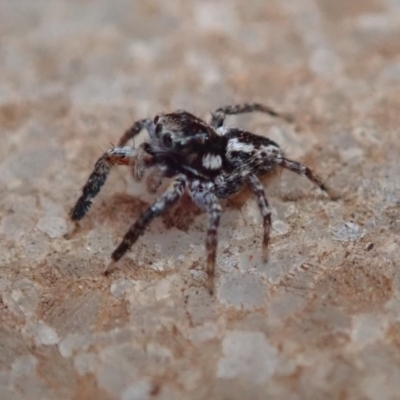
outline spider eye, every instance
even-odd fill
[[[170,133],[167,133],[162,136],[162,142],[163,146],[167,148],[171,148],[173,143],[172,138]]]

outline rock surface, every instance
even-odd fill
[[[0,1],[0,280],[1,307],[0,342],[0,399],[105,399],[291,399],[398,399],[400,388],[400,178],[400,4],[394,0],[325,0],[139,1],[117,0],[53,1]],[[153,224],[109,277],[100,275],[121,235],[155,197],[146,192],[144,185],[134,183],[126,169],[115,170],[79,230],[70,240],[63,239],[68,227],[68,214],[96,160],[134,120],[182,107],[203,117],[217,106],[246,101],[259,101],[294,115],[293,125],[258,114],[229,118],[227,122],[266,135],[280,143],[290,157],[303,161],[321,175],[342,197],[332,202],[305,180],[287,172],[265,184],[274,219],[269,263],[261,262],[261,223],[256,201],[250,196],[227,202],[221,222],[216,295],[211,298],[202,285],[206,216],[186,200]]]

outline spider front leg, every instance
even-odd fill
[[[143,119],[135,122],[123,135],[120,139],[118,143],[118,147],[122,147],[126,145],[128,141],[132,139],[136,136],[144,129],[148,130],[149,135],[152,140],[155,138],[155,125],[151,119]],[[151,163],[149,155],[146,151],[143,144],[137,148],[137,160],[132,166],[132,172],[135,180],[140,181],[142,178],[147,164]]]
[[[120,139],[117,147],[110,149],[100,157],[96,163],[93,171],[89,177],[87,182],[82,190],[82,194],[75,205],[70,212],[71,219],[76,222],[83,218],[90,208],[93,198],[97,195],[104,184],[111,170],[114,165],[131,165],[133,174],[136,180],[140,180],[143,174],[146,164],[146,154],[142,145],[137,151],[133,147],[125,146],[129,140],[134,138],[143,129],[147,129],[150,136],[154,135],[154,123],[149,119],[142,119],[134,123],[124,134]]]
[[[140,133],[142,129],[146,129],[150,136],[152,140],[155,134],[155,129],[153,121],[149,119],[143,119],[135,122],[123,135],[120,139],[118,143],[118,147],[122,147],[126,145],[128,141],[132,139]]]
[[[327,187],[320,177],[314,173],[311,169],[304,165],[296,161],[288,159],[284,157],[279,157],[275,162],[282,167],[296,173],[300,175],[306,176],[309,180],[319,187],[322,191],[326,192],[332,200],[336,200],[339,196],[331,190],[331,189]]]
[[[243,103],[245,104],[232,105],[221,107],[216,110],[212,113],[212,118],[210,124],[213,128],[218,128],[222,126],[227,115],[234,115],[244,113],[257,112],[255,111],[266,113],[272,116],[281,118],[289,122],[293,122],[293,118],[288,114],[284,113],[280,113],[268,106],[258,103]]]
[[[93,198],[97,195],[104,184],[111,170],[114,165],[132,165],[136,157],[136,150],[131,147],[116,147],[109,150],[100,157],[96,163],[92,172],[82,190],[82,194],[75,205],[70,212],[70,216],[73,221],[77,222],[84,217],[90,208]]]
[[[270,237],[271,217],[271,211],[267,200],[265,194],[263,186],[258,177],[253,174],[248,176],[248,180],[251,189],[255,194],[257,198],[259,207],[263,220],[263,226],[264,230],[263,237],[263,256],[265,262],[268,257],[268,246]]]
[[[186,187],[186,177],[183,175],[178,175],[169,187],[151,207],[141,214],[135,223],[130,228],[125,235],[122,241],[112,254],[112,260],[103,273],[107,274],[110,273],[114,268],[115,263],[126,253],[143,233],[152,220],[166,211],[178,201],[182,196]]]
[[[190,187],[190,194],[193,200],[198,206],[207,211],[208,215],[208,221],[206,245],[207,257],[207,287],[211,296],[214,291],[214,281],[216,257],[217,245],[218,244],[217,231],[219,224],[221,212],[221,206],[217,197],[211,192],[209,188],[204,187],[199,181],[194,181]]]

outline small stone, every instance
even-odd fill
[[[14,362],[11,369],[11,377],[15,379],[16,377],[20,377],[28,375],[31,375],[35,373],[38,362],[37,358],[31,355],[26,355],[28,356],[22,356],[17,358]]]
[[[268,259],[265,263],[261,257],[261,252],[260,252],[252,257],[250,262],[247,262],[247,265],[254,265],[253,269],[255,274],[267,279],[270,284],[278,284],[287,276],[292,274],[302,266],[307,260],[309,256],[310,249],[306,247],[304,243],[299,243],[295,241],[283,241],[283,242],[270,247],[268,255]]]
[[[322,77],[328,78],[340,73],[343,67],[341,60],[334,52],[324,47],[318,47],[312,54],[309,62],[310,68],[314,73]]]
[[[172,359],[172,353],[167,347],[159,345],[160,344],[154,343],[149,343],[146,347],[146,353],[148,358],[150,359],[154,359],[155,360],[157,364],[163,363],[167,363],[168,361]]]
[[[214,339],[217,335],[218,334],[218,330],[217,325],[211,322],[207,322],[204,324],[190,329],[189,334],[189,338],[192,342],[199,343]]]
[[[55,330],[51,327],[44,323],[43,321],[39,321],[37,324],[36,331],[36,337],[38,342],[44,345],[53,345],[58,343],[59,342],[59,338]]]
[[[354,162],[358,162],[363,159],[364,154],[363,150],[361,148],[357,147],[348,147],[350,148],[345,148],[340,150],[340,155],[343,162],[349,163],[353,161]]]
[[[365,230],[357,224],[350,222],[346,222],[335,225],[331,229],[331,235],[334,240],[342,241],[346,242],[355,241],[360,239],[366,234]]]
[[[192,324],[196,326],[212,320],[216,317],[216,313],[215,300],[214,296],[210,296],[209,292],[203,286],[201,291],[200,289],[194,287],[190,287],[184,292],[187,299],[186,309],[190,318]]]
[[[375,34],[385,33],[396,30],[397,26],[392,17],[391,19],[391,15],[383,13],[367,13],[362,15],[355,19],[355,25],[358,29],[362,30],[369,31]]]
[[[156,298],[156,300],[164,300],[171,296],[171,283],[169,279],[170,278],[167,278],[162,280],[157,284],[155,292]]]
[[[18,316],[28,318],[34,315],[34,313],[39,301],[39,285],[27,279],[23,279],[14,283],[10,289],[5,291],[2,296],[3,303],[8,307],[11,312]]]
[[[162,260],[158,260],[152,263],[151,266],[149,266],[150,269],[157,272],[162,272],[169,268],[164,261],[164,260],[160,259]]]
[[[21,249],[21,257],[23,257],[27,260],[34,260],[35,264],[32,263],[32,267],[33,266],[38,263],[45,258],[48,253],[50,247],[50,243],[45,234],[38,231],[34,231],[28,235],[24,235],[20,241],[19,240],[19,245]]]
[[[103,229],[94,229],[88,233],[86,240],[86,247],[88,251],[95,253],[105,254],[112,251],[115,246],[109,232]]]
[[[31,355],[27,355],[25,356],[21,356],[16,359],[12,365],[11,370],[9,386],[21,395],[20,399],[43,399],[52,397],[49,393],[48,388],[38,375],[37,368],[39,363],[37,358]]]
[[[386,332],[387,326],[387,322],[382,316],[370,314],[361,314],[353,317],[353,328],[351,332],[351,337],[353,342],[357,347],[362,348],[366,346],[384,338]]]
[[[232,4],[226,3],[197,3],[195,9],[194,15],[196,24],[201,30],[208,31],[219,31],[232,33],[236,32],[238,21],[235,9]]]
[[[29,216],[16,214],[10,214],[12,215],[7,215],[2,218],[0,225],[0,233],[4,235],[7,239],[18,241],[26,232],[30,231],[33,226],[33,220]]]
[[[66,358],[70,357],[79,350],[85,350],[89,347],[93,340],[90,336],[86,336],[78,334],[70,334],[64,338],[59,344],[59,351],[62,356]]]
[[[67,223],[65,219],[60,217],[52,216],[43,216],[39,221],[36,226],[38,230],[47,234],[51,239],[62,237],[67,233]]]
[[[82,376],[86,374],[94,372],[96,367],[97,362],[97,358],[95,354],[93,353],[87,352],[89,353],[81,353],[77,354],[74,358],[74,366],[78,373]]]
[[[306,305],[306,300],[302,297],[297,294],[289,293],[285,291],[274,296],[269,302],[269,320],[271,324],[275,326],[279,326],[284,324],[285,320],[294,314],[300,312]]]
[[[218,289],[218,296],[221,302],[239,309],[250,309],[264,306],[267,298],[267,293],[266,286],[261,277],[250,273],[241,273],[233,270],[232,272],[223,274],[220,279],[221,283]]]
[[[152,398],[151,394],[153,387],[153,385],[147,380],[140,380],[142,381],[138,381],[133,384],[129,385],[123,392],[121,396],[121,400],[146,400]]]
[[[244,377],[255,383],[263,383],[273,375],[277,369],[279,364],[279,360],[277,350],[271,346],[262,332],[230,331],[223,340],[222,349],[224,356],[219,360],[217,374],[217,378],[230,379]]]
[[[23,333],[29,336],[34,338],[36,346],[45,345],[51,345],[58,344],[60,339],[55,330],[44,322],[40,320],[40,321],[36,322],[28,323],[24,329],[23,328]]]
[[[50,216],[61,217],[65,215],[65,211],[63,206],[60,204],[42,195],[39,195],[39,199],[41,207],[46,216]]]
[[[196,269],[191,269],[190,271],[191,277],[192,275],[193,280],[202,284],[205,285],[207,280],[207,274],[205,271]]]
[[[130,343],[124,343],[110,346],[102,349],[99,355],[99,361],[95,373],[99,387],[106,390],[114,396],[114,397],[121,396],[123,389],[132,383],[132,381],[139,379],[139,374],[143,371],[146,355],[144,350],[134,346]]]
[[[224,257],[221,264],[220,269],[226,272],[231,272],[236,268],[238,267],[238,258],[234,256],[229,256],[231,257]]]
[[[0,279],[0,293],[3,293],[5,291],[11,286],[12,282],[10,280],[6,279],[2,279],[4,278]]]
[[[289,225],[286,223],[280,220],[276,220],[272,222],[272,227],[273,231],[274,231],[280,235],[284,235],[288,233],[290,229]]]
[[[187,391],[196,390],[196,386],[197,388],[202,375],[200,371],[192,367],[189,369],[187,369],[181,372],[180,373],[178,379],[179,384],[183,385],[183,386]]]
[[[134,281],[127,279],[122,279],[112,283],[111,286],[110,291],[113,296],[117,298],[124,296],[128,289],[134,285]]]
[[[383,374],[374,374],[373,376],[369,376],[363,379],[361,383],[361,387],[363,392],[368,400],[378,399],[381,400],[390,400],[395,398],[398,396],[392,396],[391,389],[387,381],[387,377]]]

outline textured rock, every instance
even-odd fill
[[[278,362],[277,350],[268,343],[263,333],[259,332],[247,332],[233,331],[227,333],[226,337],[222,340],[223,357],[219,360],[217,373],[217,377],[225,379],[230,379],[244,377],[255,383],[263,383],[274,374],[277,368]]]

